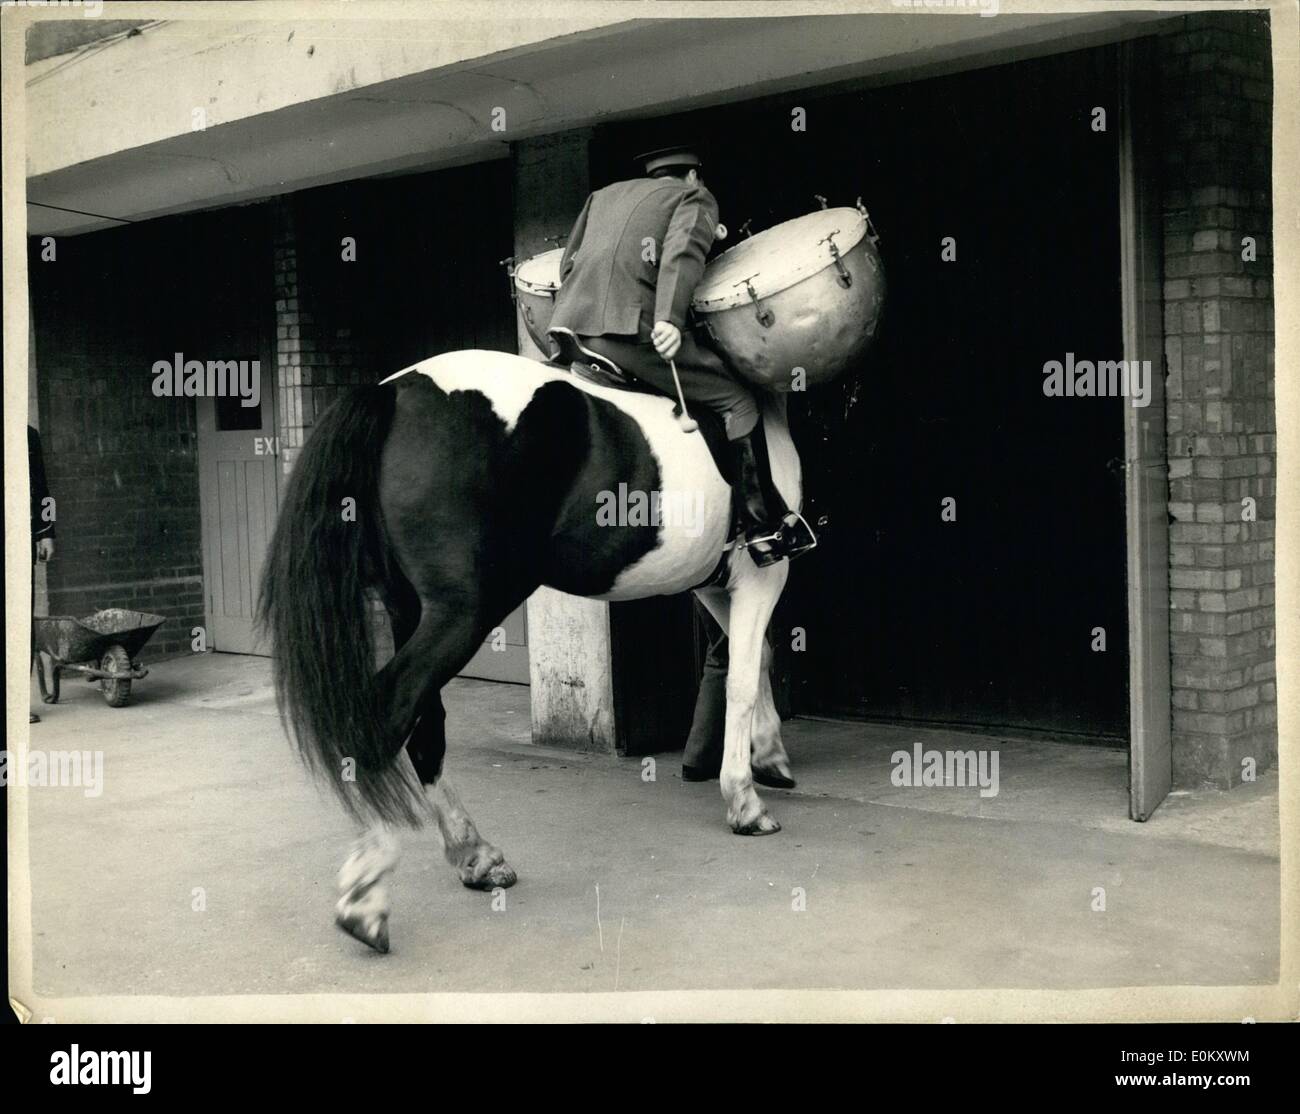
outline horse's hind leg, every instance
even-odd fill
[[[396,866],[400,848],[396,835],[384,825],[375,825],[359,838],[339,872],[338,883],[340,898],[336,907],[336,925],[344,932],[382,953],[389,952],[388,919],[391,905],[385,876]]]
[[[408,586],[394,586],[395,598],[386,601],[392,625],[396,654],[380,672],[379,680],[388,719],[385,729],[407,752],[399,752],[393,761],[411,764],[427,795],[441,769],[445,747],[439,691],[444,683],[467,662],[479,640],[465,611],[422,604]],[[336,908],[336,924],[345,932],[381,952],[390,949],[387,924],[391,906],[386,877],[396,866],[399,847],[397,837],[388,825],[375,824],[358,839],[338,876],[340,898]],[[441,809],[431,801],[442,826]]]
[[[462,884],[470,888],[488,890],[512,886],[517,879],[516,873],[505,861],[502,852],[482,837],[442,771],[443,757],[445,753],[445,713],[439,692],[433,692],[426,700],[416,727],[406,747],[437,820],[447,860],[456,871]]]

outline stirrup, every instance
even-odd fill
[[[736,548],[749,550],[751,558],[757,567],[766,567],[785,559],[792,559],[818,546],[818,539],[805,519],[798,511],[790,510],[784,516],[780,527],[770,533],[752,537],[743,536],[737,539]]]

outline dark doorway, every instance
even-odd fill
[[[376,380],[440,353],[469,349],[517,351],[515,310],[502,260],[513,252],[513,210],[510,161],[502,159],[449,169],[346,183],[310,191],[297,198],[302,225],[314,234],[299,237],[300,264],[321,278],[313,286],[322,320],[348,323],[367,376]],[[529,680],[526,617],[522,606],[504,620],[501,635],[494,631],[461,675],[526,684]],[[378,637],[384,653],[390,644],[387,628]],[[343,250],[348,236],[354,251]]]
[[[499,160],[439,171],[359,181],[314,190],[301,196],[305,227],[330,231],[299,245],[311,268],[322,276],[318,293],[331,319],[354,322],[360,347],[380,377],[440,353],[465,349],[516,350],[514,311],[502,259],[513,252],[511,184],[509,160]],[[355,242],[355,258],[345,258],[340,245],[346,236]]]
[[[818,95],[812,92],[600,131],[592,166],[596,185],[629,174],[628,154],[684,134],[706,143],[706,179],[731,230],[750,217],[755,232],[815,208],[817,193],[842,206],[862,195],[881,236],[890,289],[882,335],[854,381],[793,397],[792,422],[805,462],[806,492],[833,518],[826,545],[795,565],[774,632],[787,668],[794,710],[1073,735],[1125,746],[1128,730],[1122,398],[1045,398],[1042,365],[1053,359],[1122,359],[1118,217],[1117,66],[1114,50],[1103,48],[871,91]],[[807,131],[793,132],[791,109],[806,108]],[[956,500],[956,522],[941,521],[943,499]],[[956,261],[941,260],[942,238],[955,239]],[[789,649],[796,626],[804,631],[804,651]],[[1094,130],[1095,109],[1106,113],[1106,131]],[[1104,629],[1105,651],[1094,650],[1096,628]]]

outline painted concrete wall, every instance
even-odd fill
[[[30,146],[28,174],[39,175],[122,151],[192,134],[196,128],[195,112],[201,112],[203,128],[213,128],[407,77],[501,55],[549,40],[590,31],[612,21],[608,15],[558,18],[539,6],[521,5],[516,18],[504,20],[480,7],[478,14],[444,22],[429,20],[220,20],[183,17],[160,22],[100,52],[87,55],[73,68],[60,56],[29,65],[28,127],[40,140]]]
[[[1063,35],[1118,35],[1150,13],[1033,16],[1001,15],[996,19],[926,14],[915,19],[801,15],[794,4],[785,19],[629,19],[642,5],[593,5],[580,17],[556,18],[552,8],[512,3],[512,20],[475,7],[463,19],[302,21],[174,19],[69,62],[68,55],[28,66],[27,103],[32,144],[28,166],[33,231],[71,233],[106,223],[103,216],[135,219],[274,196],[284,192],[373,174],[435,168],[504,155],[510,142],[646,113],[650,105],[668,111],[780,93],[817,81],[882,80],[1014,49],[1026,53],[1060,50]],[[674,4],[655,4],[655,16],[672,15]]]

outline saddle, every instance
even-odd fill
[[[576,334],[564,327],[552,327],[547,334],[560,350],[547,362],[547,366],[569,371],[577,377],[598,386],[666,397],[660,390],[637,379],[612,360],[584,346]],[[720,417],[708,408],[700,406],[693,409],[691,416],[696,421],[719,471],[728,484],[734,488],[736,480],[732,455],[728,450],[725,428]]]

